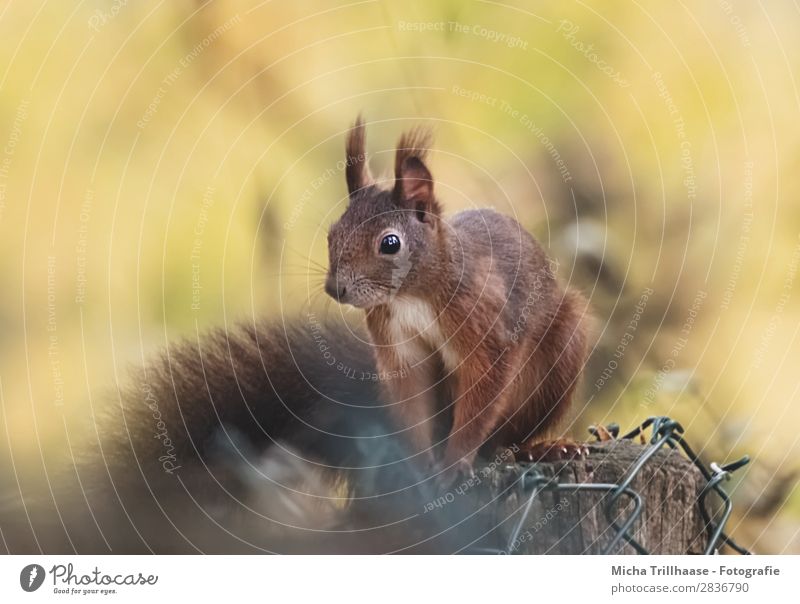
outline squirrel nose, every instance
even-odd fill
[[[346,285],[334,275],[329,275],[326,280],[325,287],[325,292],[333,298],[338,301],[344,297],[346,293]]]

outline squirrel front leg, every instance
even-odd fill
[[[457,369],[452,428],[447,440],[443,462],[445,472],[450,473],[460,470],[469,471],[480,448],[497,428],[505,416],[504,408],[509,401],[510,392],[507,383],[508,368],[501,354],[494,362],[489,359],[468,358]]]
[[[397,370],[387,371],[384,375],[391,375],[383,385],[390,403],[388,409],[390,415],[393,419],[397,429],[401,430],[411,444],[413,455],[420,455],[424,465],[431,467],[434,462],[433,439],[435,418],[437,407],[435,389],[437,375],[436,366],[432,359],[423,359],[414,364],[403,366]]]

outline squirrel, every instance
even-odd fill
[[[393,182],[385,187],[371,177],[365,147],[365,125],[360,114],[347,135],[345,173],[349,196],[346,210],[328,231],[329,268],[324,289],[334,300],[364,310],[380,373],[399,376],[382,382],[391,416],[428,467],[438,468],[445,482],[460,473],[470,474],[476,455],[511,445],[535,450],[531,443],[556,425],[566,415],[587,355],[586,302],[579,292],[559,284],[552,263],[540,245],[515,219],[489,209],[467,210],[446,218],[434,190],[434,181],[425,159],[431,142],[430,131],[418,128],[401,135],[395,154]],[[559,451],[572,455],[583,450],[545,444],[540,453]]]
[[[195,339],[170,343],[166,351],[139,369],[101,405],[93,403],[82,442],[40,486],[0,483],[0,527],[6,548],[13,553],[102,553],[389,552],[450,553],[468,548],[489,531],[465,497],[443,506],[419,504],[439,501],[441,485],[429,480],[432,461],[461,471],[480,452],[540,437],[565,414],[586,354],[580,295],[559,287],[543,250],[513,219],[485,210],[464,212],[446,220],[433,193],[433,179],[425,164],[426,136],[420,129],[402,137],[397,153],[395,187],[384,190],[372,181],[366,164],[364,126],[359,119],[347,139],[348,210],[329,232],[331,270],[325,286],[339,301],[366,309],[370,341],[351,326],[311,314],[279,322],[257,321],[213,331]]]

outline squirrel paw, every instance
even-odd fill
[[[586,444],[562,438],[562,439],[532,443],[528,443],[524,445],[516,452],[515,457],[516,461],[521,462],[553,462],[569,460],[586,457],[590,453]]]

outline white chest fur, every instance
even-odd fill
[[[397,297],[391,302],[390,311],[389,330],[392,340],[395,344],[397,353],[405,363],[412,365],[422,360],[432,353],[438,353],[441,357],[447,372],[458,366],[459,361],[448,340],[443,333],[435,312],[432,306],[425,301],[414,298],[407,298]]]

